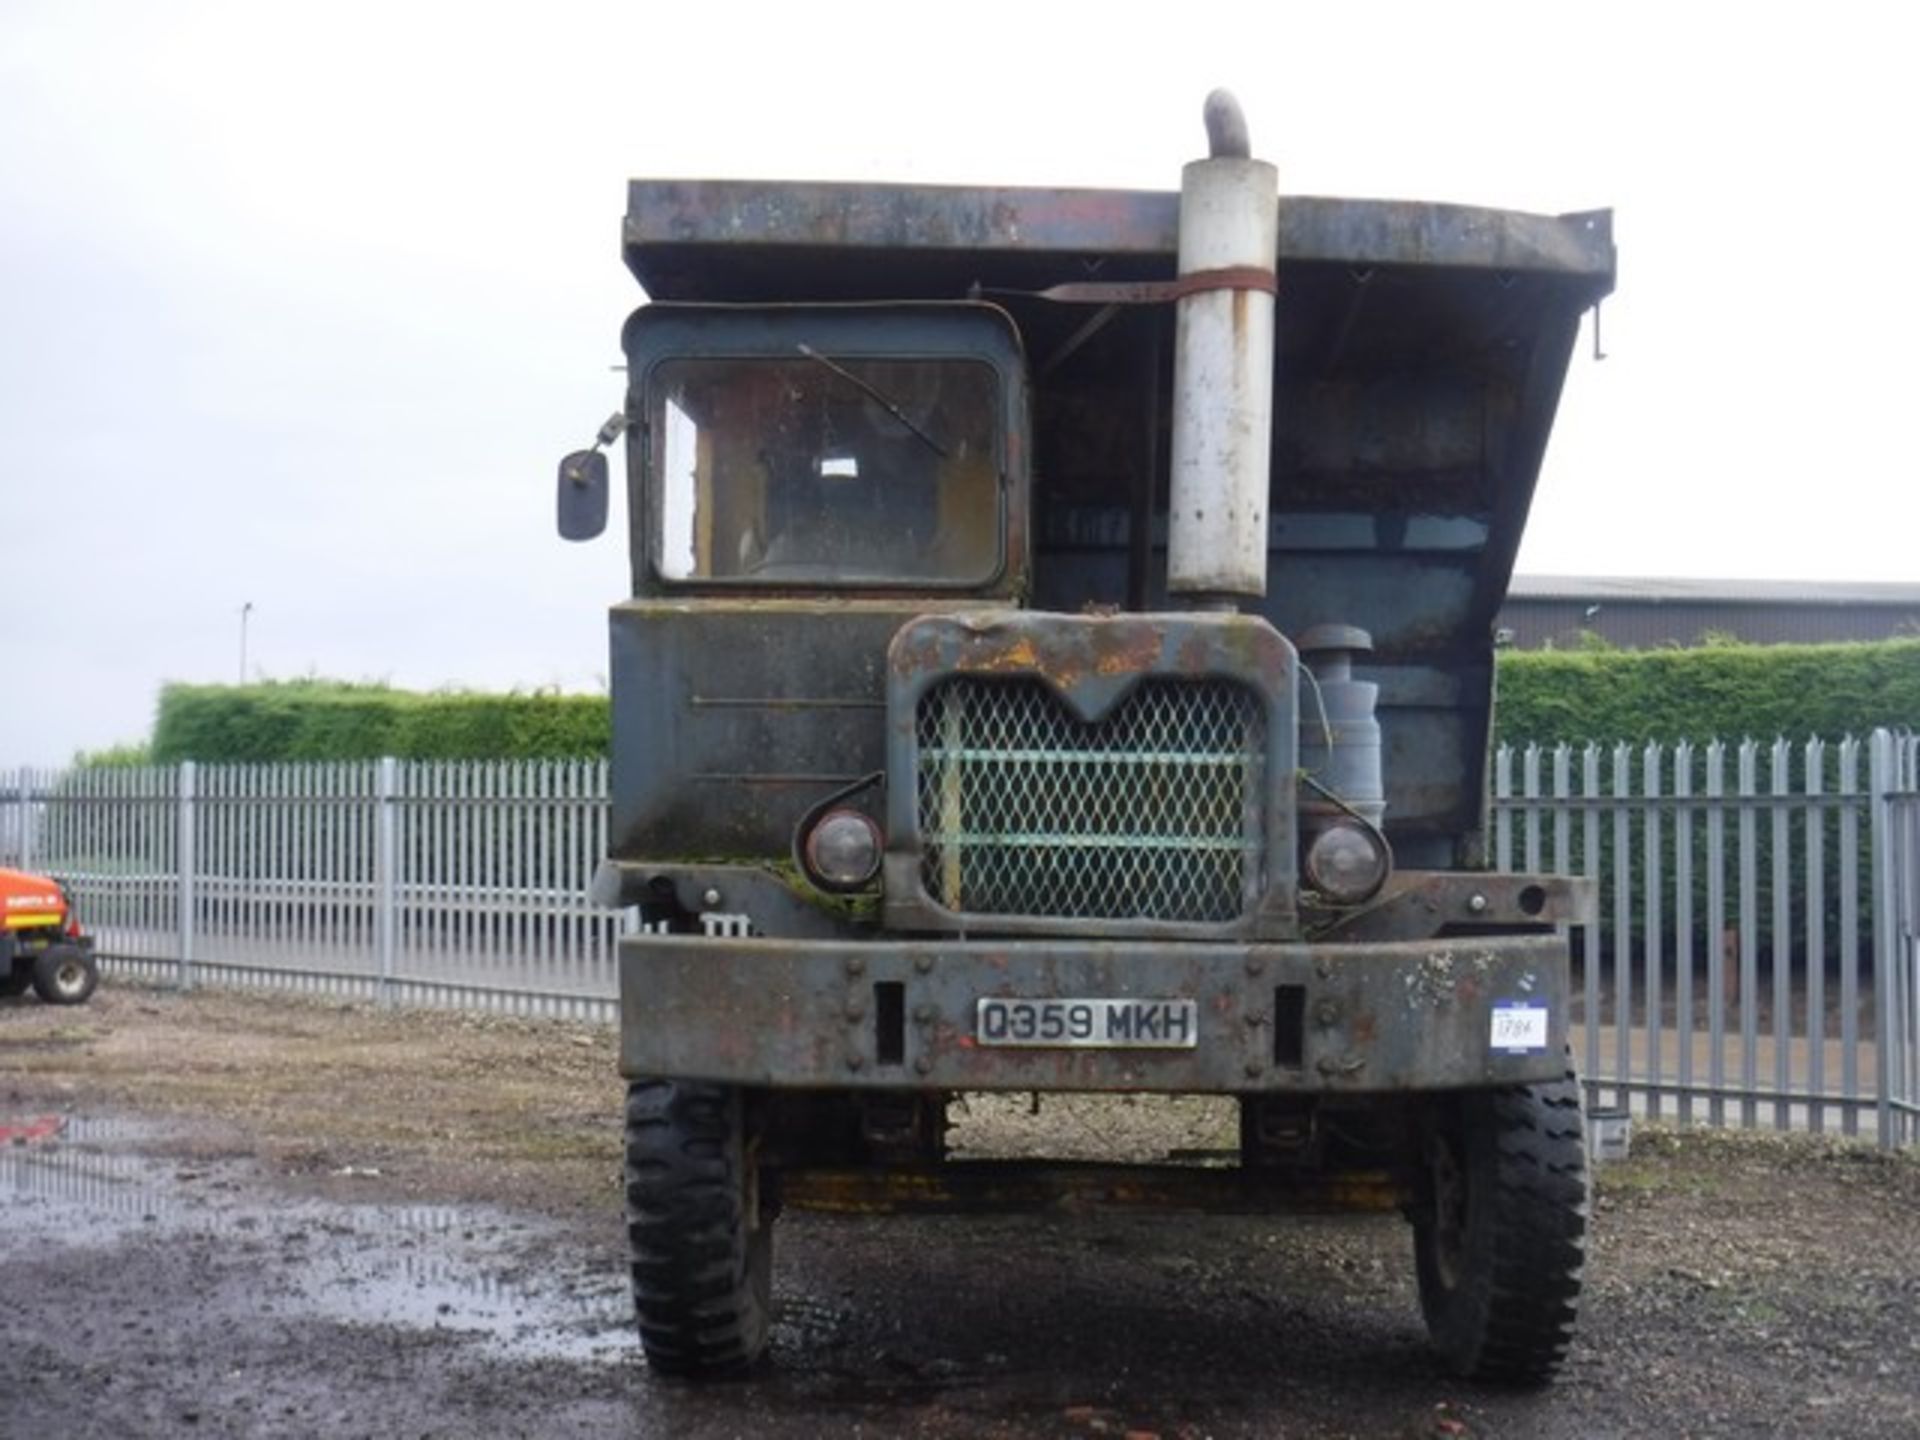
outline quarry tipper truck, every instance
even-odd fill
[[[1488,869],[1486,777],[1494,676],[1493,632],[1582,317],[1614,284],[1610,215],[1544,216],[1435,204],[1284,197],[1229,95],[1207,103],[1208,156],[1185,167],[1179,193],[730,181],[632,181],[623,254],[649,300],[625,323],[626,400],[594,446],[560,462],[558,526],[571,539],[605,526],[609,443],[624,437],[632,596],[612,607],[613,815],[596,897],[641,917],[619,952],[628,1218],[640,1339],[657,1371],[700,1378],[747,1369],[767,1345],[774,1222],[784,1207],[871,1211],[1136,1204],[1173,1212],[1369,1208],[1403,1212],[1432,1343],[1459,1374],[1524,1384],[1552,1375],[1571,1337],[1585,1252],[1588,1194],[1581,1096],[1567,1053],[1569,938],[1593,907],[1586,881]],[[1202,1093],[1237,1105],[1239,1146],[1229,1163],[1130,1165],[950,1158],[947,1110],[957,1094]]]

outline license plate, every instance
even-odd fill
[[[1191,999],[1032,999],[987,997],[977,1001],[976,1041],[983,1046],[1090,1048],[1196,1048],[1198,1038],[1198,1003]]]

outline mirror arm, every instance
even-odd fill
[[[599,428],[594,443],[588,451],[576,452],[576,458],[581,459],[612,444],[628,427],[627,412],[623,409],[613,413]],[[576,485],[585,486],[589,481],[583,464],[575,463],[566,468],[566,477]]]

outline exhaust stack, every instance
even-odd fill
[[[1177,301],[1169,537],[1169,593],[1204,607],[1232,608],[1237,598],[1265,596],[1274,345],[1274,271],[1278,244],[1277,169],[1251,157],[1245,118],[1231,93],[1216,89],[1205,104],[1211,156],[1183,168],[1178,249],[1182,293]]]

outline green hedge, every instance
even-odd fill
[[[392,756],[408,759],[540,759],[605,756],[610,746],[610,712],[607,697],[537,693],[412,692],[379,685],[303,680],[236,686],[171,684],[162,689],[151,749],[154,764],[171,764],[185,759],[219,763],[352,760]]]
[[[1651,651],[1506,652],[1499,659],[1496,739],[1512,745],[1626,741],[1630,742],[1788,737],[1863,735],[1878,726],[1896,728],[1920,726],[1920,638],[1864,644],[1725,646]]]
[[[1920,726],[1920,639],[1865,644],[1790,646],[1721,645],[1687,650],[1504,653],[1499,659],[1498,739],[1512,746],[1692,740],[1698,743],[1690,768],[1690,793],[1706,793],[1706,740],[1729,742],[1722,773],[1729,790],[1737,784],[1737,741],[1761,740],[1755,780],[1763,790],[1772,787],[1771,740],[1782,736],[1792,741],[1789,788],[1805,790],[1801,741]],[[1736,925],[1737,821],[1726,820],[1725,874],[1729,911],[1709,916],[1706,826],[1697,820],[1692,831],[1693,955],[1721,942],[1722,928]],[[1630,917],[1624,938],[1613,933],[1614,898],[1611,883],[1601,893],[1603,956],[1621,939],[1639,956],[1644,924],[1645,819],[1628,800]],[[1774,939],[1773,826],[1764,813],[1755,823],[1755,909],[1751,940],[1759,948],[1761,984],[1769,986]],[[1841,911],[1864,904],[1864,898],[1841,890],[1839,817],[1830,813],[1823,822],[1825,963],[1837,964],[1841,946]],[[1789,944],[1795,967],[1806,964],[1805,816],[1790,815]],[[1670,816],[1661,829],[1666,914],[1673,915],[1677,836]],[[1615,816],[1600,820],[1598,865],[1603,874],[1614,874]],[[1830,746],[1823,761],[1823,787],[1830,795],[1839,787],[1838,753]],[[1661,763],[1661,789],[1672,795],[1674,757],[1670,752]],[[1871,842],[1864,835],[1856,888],[1863,883],[1871,857]],[[1612,792],[1613,756],[1602,756],[1601,786]],[[1632,794],[1642,791],[1640,755],[1635,752],[1630,783]],[[1583,826],[1574,824],[1576,850]],[[1864,756],[1855,782],[1865,778]]]
[[[1570,743],[1863,735],[1877,726],[1910,727],[1920,723],[1920,638],[1866,644],[1807,646],[1728,646],[1652,651],[1507,652],[1500,655],[1497,740],[1514,745]],[[392,756],[420,759],[535,759],[606,755],[610,741],[610,711],[605,696],[410,692],[380,685],[302,679],[241,687],[175,684],[163,688],[151,749],[153,763],[342,760]]]

